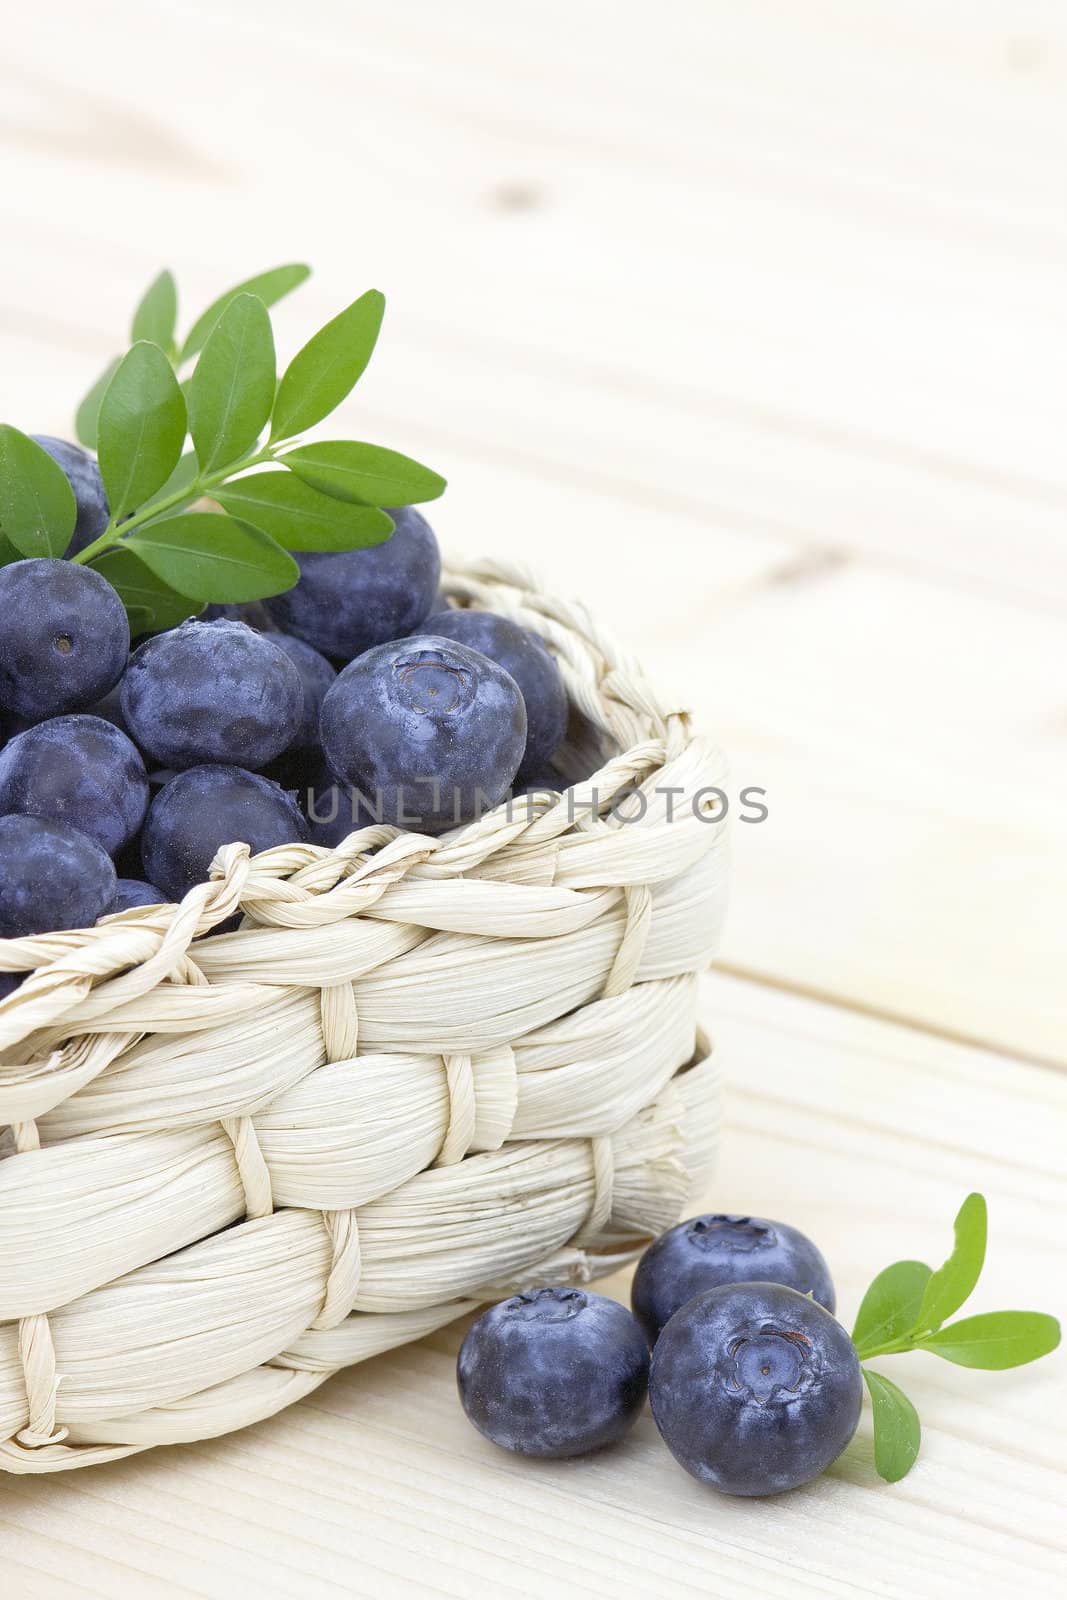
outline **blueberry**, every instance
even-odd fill
[[[348,835],[360,828],[373,824],[378,819],[367,809],[358,792],[338,783],[328,775],[312,787],[305,797],[309,826],[309,839],[313,844],[332,849],[341,844]]]
[[[152,906],[167,903],[168,897],[153,885],[142,880],[130,878],[118,878],[115,897],[108,908],[109,914],[114,914],[137,907]]]
[[[345,668],[324,698],[321,719],[322,746],[331,771],[343,783],[357,788],[375,819],[436,834],[495,806],[508,790],[525,748],[526,718],[521,692],[508,673],[484,656],[450,640],[420,635],[372,648]]]
[[[419,632],[457,640],[493,660],[516,680],[526,705],[528,728],[522,771],[536,774],[561,744],[567,729],[568,703],[558,665],[539,637],[506,617],[491,612],[449,609],[431,614]]]
[[[617,1441],[629,1430],[642,1408],[648,1386],[649,1352],[637,1324],[625,1308],[610,1299],[581,1289],[540,1288],[514,1296],[488,1310],[469,1328],[458,1354],[457,1374],[460,1399],[467,1417],[480,1432],[499,1447],[532,1457],[564,1457],[580,1455]]]
[[[796,1487],[819,1475],[841,1454],[855,1431],[861,1410],[863,1385],[856,1351],[843,1327],[816,1302],[780,1284],[752,1282],[722,1286],[691,1298],[666,1324],[652,1352],[650,1398],[656,1425],[674,1456],[692,1475],[725,1493],[750,1496],[767,1495]]]
[[[409,507],[390,511],[396,525],[390,539],[378,546],[352,551],[297,554],[301,577],[292,590],[268,600],[267,605],[277,627],[306,641],[327,656],[349,661],[373,646],[396,639],[418,627],[433,606],[440,574],[440,554],[433,531],[421,514]]]
[[[659,1237],[643,1255],[633,1279],[631,1301],[634,1313],[644,1328],[652,1344],[665,1324],[693,1295],[727,1284],[757,1280],[779,1283],[814,1297],[831,1314],[837,1304],[827,1262],[813,1243],[797,1229],[766,1219],[738,1215],[706,1214],[681,1223]]]
[[[0,754],[0,813],[33,816],[77,828],[114,856],[139,830],[148,805],[148,781],[141,758],[133,743],[111,723],[95,715],[75,714],[44,721],[13,738]]]
[[[121,691],[122,683],[121,678],[107,694],[88,708],[89,714],[103,719],[111,723],[128,737],[132,737],[122,710],[121,699]]]
[[[138,744],[161,765],[179,770],[209,763],[237,765],[253,769],[264,765],[285,750],[302,723],[304,697],[300,675],[287,655],[263,635],[242,623],[224,620],[207,623],[192,620],[146,641],[131,656],[122,687],[122,710]]]
[[[300,749],[314,749],[319,743],[319,722],[322,700],[338,674],[330,662],[313,647],[301,639],[269,630],[263,636],[287,655],[299,673],[303,691],[303,719],[290,745]]]
[[[171,899],[179,900],[193,885],[206,880],[211,862],[220,846],[233,842],[246,842],[254,854],[277,845],[306,839],[307,824],[293,798],[266,778],[233,766],[201,766],[180,773],[158,791],[150,806],[141,841],[145,875]]]
[[[99,468],[95,460],[76,444],[47,435],[33,435],[35,442],[45,450],[65,473],[74,494],[77,510],[77,518],[73,534],[65,554],[68,559],[79,553],[103,534],[109,521],[110,510]]]
[[[4,1000],[19,987],[26,974],[20,972],[16,973],[0,972],[0,1001]]]
[[[32,817],[0,816],[0,938],[15,938],[64,929],[91,927],[110,904],[115,894],[116,876],[111,860],[98,844],[73,828]]]
[[[21,560],[0,569],[0,703],[19,715],[36,720],[87,707],[107,693],[123,673],[129,648],[129,626],[121,600],[106,579],[88,567],[46,559]]]

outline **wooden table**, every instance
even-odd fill
[[[806,0],[666,0],[654,7],[545,0],[537,7],[323,0],[89,6],[56,0],[7,20],[0,84],[3,220],[0,415],[28,429],[68,432],[72,405],[114,346],[140,289],[164,262],[176,268],[190,315],[231,280],[294,255],[316,262],[319,275],[277,317],[287,347],[371,283],[390,293],[386,336],[345,422],[442,468],[452,484],[434,519],[446,544],[532,560],[556,589],[582,593],[731,750],[736,784],[767,789],[768,821],[737,828],[736,894],[720,965],[705,998],[729,1078],[722,1162],[708,1202],[787,1218],[815,1235],[833,1262],[847,1319],[872,1272],[901,1254],[942,1259],[957,1202],[976,1186],[990,1197],[993,1244],[975,1308],[1023,1303],[1064,1312],[1066,725],[1067,471],[1063,446],[1067,20],[1055,0]],[[707,1494],[674,1467],[645,1419],[627,1447],[583,1463],[528,1464],[499,1455],[466,1426],[453,1396],[457,1328],[338,1377],[288,1413],[243,1434],[63,1477],[0,1483],[0,1586],[6,1597],[552,1595],[968,1596],[1063,1593],[1062,1361],[999,1376],[898,1357],[925,1424],[922,1460],[895,1489],[875,1479],[867,1425],[826,1479],[773,1503],[736,1503]]]

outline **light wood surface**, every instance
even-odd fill
[[[294,255],[313,261],[317,277],[277,314],[284,348],[371,283],[390,295],[385,337],[343,425],[423,457],[451,479],[433,521],[452,548],[521,557],[588,602],[729,748],[734,786],[767,789],[768,821],[737,826],[734,907],[705,1009],[728,1072],[723,1160],[709,1203],[781,1216],[812,1232],[832,1260],[846,1321],[872,1272],[901,1254],[941,1259],[957,1202],[974,1186],[990,1197],[993,1245],[975,1308],[1023,1303],[1063,1313],[1067,1026],[1067,687],[1067,456],[1064,451],[1067,19],[1055,0],[667,1],[655,7],[548,0],[533,10],[473,0],[172,3],[55,4],[7,19],[0,71],[3,194],[0,416],[28,429],[67,432],[73,404],[113,349],[139,291],[163,263],[176,268],[189,316],[231,280]],[[13,1597],[551,1595],[966,1596],[1064,1592],[1063,1360],[1010,1374],[972,1374],[923,1357],[896,1358],[925,1423],[921,1462],[895,1489],[874,1478],[867,1425],[826,1479],[778,1502],[742,1504],[711,1497],[672,1466],[647,1418],[627,1446],[588,1462],[528,1465],[497,1454],[466,1426],[452,1392],[456,1328],[337,1378],[287,1413],[242,1435],[63,1477],[0,1481],[0,1592]]]

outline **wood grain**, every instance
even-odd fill
[[[993,1232],[981,1306],[1027,1301],[1063,1311],[1064,1079],[1037,1063],[1067,1061],[1064,616],[1067,605],[1067,468],[1063,451],[1067,17],[1057,0],[807,0],[665,0],[655,8],[545,0],[534,15],[481,0],[441,8],[433,0],[175,3],[150,17],[126,0],[98,12],[61,0],[9,20],[0,72],[4,215],[0,414],[23,427],[65,432],[73,403],[115,347],[137,293],[165,260],[177,269],[190,316],[229,280],[300,251],[318,275],[277,317],[283,351],[371,282],[391,297],[376,365],[336,424],[422,456],[451,478],[434,522],[452,547],[524,558],[584,597],[664,682],[675,684],[732,753],[733,783],[767,788],[768,821],[735,829],[736,887],[721,976],[709,985],[707,1010],[730,1080],[723,1168],[711,1199],[795,1220],[824,1243],[850,1315],[871,1272],[903,1252],[940,1260],[956,1204],[975,1185],[990,1196]],[[865,1430],[826,1480],[779,1503],[743,1505],[707,1497],[670,1465],[646,1418],[627,1448],[587,1463],[522,1467],[494,1453],[465,1427],[451,1392],[456,1329],[336,1379],[287,1414],[240,1436],[65,1478],[0,1482],[3,1590],[17,1596],[557,1595],[562,1584],[596,1595],[969,1596],[1062,1592],[1065,1481],[1056,1432],[1062,1364],[987,1376],[916,1358],[896,1363],[925,1420],[924,1456],[894,1490],[876,1484]]]

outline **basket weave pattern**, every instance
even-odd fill
[[[251,858],[242,844],[220,850],[211,877],[175,907],[131,910],[87,930],[0,942],[0,970],[32,973],[0,1007],[0,1343],[0,1468],[21,1473],[61,1470],[168,1443],[213,1436],[274,1414],[341,1368],[436,1329],[486,1300],[537,1282],[582,1282],[616,1268],[679,1215],[693,1184],[706,1180],[715,1139],[716,1082],[709,1049],[696,1028],[696,975],[713,955],[724,898],[724,839],[693,798],[724,780],[720,756],[691,733],[684,712],[660,706],[636,669],[593,626],[582,608],[547,599],[525,572],[484,563],[448,572],[445,587],[456,601],[505,612],[543,635],[560,660],[573,712],[562,769],[578,778],[571,804],[544,796],[516,801],[439,840],[374,825],[332,851],[294,843]],[[240,910],[240,929],[191,943]]]

